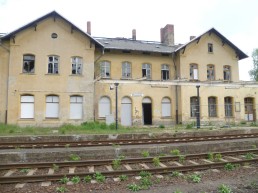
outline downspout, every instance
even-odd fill
[[[8,62],[8,70],[7,74],[6,89],[6,100],[5,115],[5,124],[7,124],[8,116],[7,118],[8,112],[8,100],[9,96],[8,98],[9,86],[9,73],[10,63],[9,65],[10,61],[10,49],[9,49],[3,45],[2,46],[2,41],[0,38],[0,46],[9,53]]]
[[[175,92],[176,96],[176,124],[179,124],[179,120],[178,109],[178,85],[175,86],[175,90],[176,94]],[[178,79],[178,75],[176,63],[175,59],[176,55],[176,54],[174,51],[172,54],[172,60],[174,65],[175,71],[175,79]]]
[[[95,83],[100,79],[96,77],[93,82],[94,89],[93,90],[93,96],[94,94],[93,99],[93,103],[95,107],[95,92],[96,92],[95,87]],[[101,54],[94,62],[94,75],[95,73],[95,65],[100,58],[105,54],[105,51],[103,47],[102,50]],[[96,119],[95,114],[95,108],[93,110],[94,119],[94,123]]]

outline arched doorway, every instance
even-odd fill
[[[254,99],[250,97],[248,97],[244,99],[245,111],[245,120],[248,121],[255,121],[256,116],[255,113],[254,103]]]
[[[146,125],[151,125],[152,123],[152,102],[150,98],[149,97],[145,97],[145,99],[144,97],[142,103],[143,119],[143,124]]]
[[[126,126],[131,126],[132,124],[132,102],[130,98],[128,97],[123,97],[121,103],[121,125]]]

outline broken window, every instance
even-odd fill
[[[230,66],[224,66],[223,68],[224,80],[230,81],[231,79],[231,70]]]
[[[131,63],[127,62],[123,62],[122,65],[122,78],[131,78]]]
[[[224,98],[224,102],[225,108],[224,106],[225,110],[225,116],[228,117],[232,117],[233,115],[233,109],[232,111],[233,107],[233,102],[232,97],[226,97]]]
[[[80,57],[72,57],[72,74],[82,75],[80,74],[82,74],[82,58]]]
[[[142,77],[146,77],[147,79],[151,79],[151,68],[150,64],[142,64]]]
[[[215,69],[214,65],[207,65],[207,79],[210,80],[215,80]]]
[[[216,106],[217,108],[216,101],[216,97],[209,97],[208,100],[208,107],[209,117],[216,117],[217,115],[217,111]]]
[[[48,73],[51,74],[58,74],[59,72],[58,65],[59,61],[59,57],[57,56],[49,56],[48,59]]]
[[[102,61],[100,64],[100,70],[102,79],[103,78],[110,78],[110,62],[106,61]]]
[[[198,80],[198,65],[196,64],[190,64],[190,79],[194,80]]]
[[[23,73],[34,73],[35,65],[35,56],[33,55],[23,55]]]
[[[197,97],[191,97],[190,100],[190,107],[191,117],[197,117],[197,113],[199,112],[198,99]]]
[[[208,43],[208,53],[213,53],[213,44],[212,43]]]
[[[162,64],[161,71],[161,79],[164,80],[169,80],[169,65],[166,64]]]

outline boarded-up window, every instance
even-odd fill
[[[34,118],[34,96],[26,95],[22,96],[21,97],[21,112],[20,116],[23,120],[24,119]]]
[[[99,110],[98,108],[99,112],[99,117],[106,117],[106,115],[110,115],[111,110],[110,109],[110,99],[107,97],[101,97],[101,99],[99,101]]]
[[[171,115],[171,102],[169,98],[166,97],[162,99],[162,117],[170,117]]]
[[[70,119],[82,119],[83,111],[83,97],[79,96],[71,96],[70,99]]]
[[[46,118],[58,118],[59,116],[59,98],[58,96],[54,96],[50,95],[52,96],[47,96],[46,99]]]

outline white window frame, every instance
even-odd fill
[[[46,97],[46,118],[58,118],[59,116],[59,96],[53,95],[49,95],[47,96]]]
[[[48,55],[48,74],[59,74],[59,56],[54,55],[50,55],[49,57]]]
[[[161,80],[169,80],[169,72],[170,74],[169,65],[167,64],[162,64],[161,71]]]
[[[233,98],[231,97],[225,97],[224,99],[224,103],[225,117],[233,117]]]
[[[23,65],[22,72],[25,73],[34,73],[35,71],[35,55],[31,54],[24,54],[23,57]]]
[[[225,81],[230,81],[231,79],[231,66],[227,65],[223,66],[223,77]]]
[[[111,114],[111,101],[109,97],[105,96],[104,96],[100,98],[98,108],[99,118],[106,118],[106,116]]]
[[[70,119],[82,119],[83,117],[83,97],[81,96],[73,95],[75,96],[70,96]]]
[[[22,95],[21,98],[21,107],[20,118],[23,119],[33,119],[34,117],[34,96],[30,95]]]
[[[142,77],[146,77],[147,79],[151,79],[151,65],[147,63],[143,63],[145,64],[142,64]]]
[[[211,64],[207,65],[207,80],[215,80],[215,66]]]
[[[193,80],[198,80],[198,65],[196,64],[190,64],[190,79]]]
[[[82,73],[83,62],[82,57],[78,57],[76,56],[71,58],[72,68],[72,74],[75,75],[81,75]]]
[[[122,78],[131,78],[131,63],[126,61],[127,62],[123,62],[122,65]]]
[[[190,113],[191,117],[196,117],[197,116],[198,108],[198,97],[190,97]]]
[[[104,78],[110,78],[111,77],[110,74],[110,69],[111,63],[108,61],[101,61],[100,63],[100,67],[101,77]]]
[[[162,102],[162,117],[171,117],[171,102],[170,98],[166,97],[163,98],[161,104]]]

